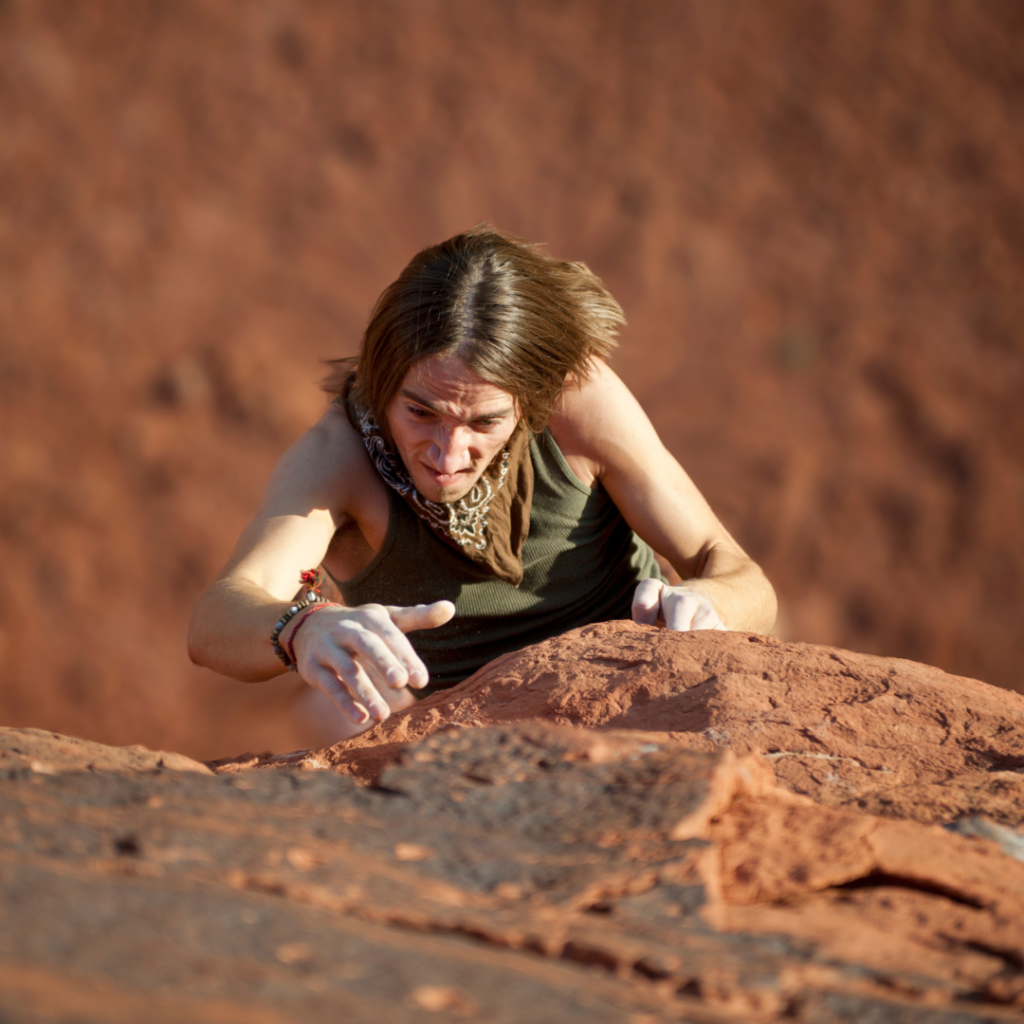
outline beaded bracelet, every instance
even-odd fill
[[[274,652],[285,666],[288,671],[297,671],[297,665],[284,649],[279,642],[280,633],[291,619],[302,610],[323,601],[322,596],[310,590],[308,598],[292,604],[277,622],[270,635],[270,639]]]
[[[297,664],[297,659],[294,652],[294,642],[297,634],[303,624],[311,615],[320,610],[330,607],[339,607],[334,602],[330,602],[325,600],[322,600],[313,604],[299,619],[291,633],[285,645],[286,652],[293,664]]]

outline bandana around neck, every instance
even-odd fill
[[[533,467],[529,451],[530,431],[520,422],[501,452],[494,459],[468,494],[457,502],[443,503],[431,501],[417,491],[400,457],[388,443],[371,412],[361,405],[350,389],[346,404],[351,418],[361,432],[366,449],[379,475],[439,537],[495,576],[518,587],[523,578],[522,549],[529,530],[529,519],[533,493]]]

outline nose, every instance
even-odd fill
[[[470,440],[468,429],[462,426],[448,427],[440,426],[429,449],[429,456],[435,469],[439,472],[448,474],[458,472],[470,467],[472,460],[469,450]]]

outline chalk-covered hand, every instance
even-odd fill
[[[682,631],[709,629],[726,630],[727,628],[708,598],[684,584],[672,586],[654,578],[646,578],[639,583],[634,594],[632,605],[632,618],[637,623],[654,625],[662,623],[669,629]]]
[[[392,704],[402,706],[397,692],[408,686],[417,689],[427,686],[429,677],[425,666],[405,634],[413,630],[435,628],[448,622],[456,611],[451,601],[439,601],[431,604],[403,607],[372,604],[353,607],[334,605],[308,616],[299,629],[286,633],[295,654],[298,672],[306,682],[323,692],[358,726],[372,719],[380,723],[389,716]]]

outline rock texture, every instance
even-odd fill
[[[904,817],[923,822],[944,821],[977,812],[1014,826],[1020,822],[1024,795],[1024,697],[917,663],[739,633],[674,633],[626,622],[593,625],[494,661],[454,691],[436,694],[363,736],[337,747],[285,756],[265,762],[334,767],[370,781],[406,745],[449,725],[481,725],[532,720],[613,730],[643,730],[662,743],[704,752],[727,746],[739,754],[762,753],[787,788],[833,806],[849,805],[877,814]]]
[[[210,769],[206,765],[180,754],[149,750],[142,746],[114,748],[101,744],[37,729],[23,728],[4,728],[0,733],[0,776],[20,773],[25,769],[43,775],[77,771],[106,771],[145,772],[163,769],[210,774]]]
[[[734,633],[678,634],[620,623],[589,627],[496,661],[455,690],[432,697],[354,742],[320,750],[215,762],[213,773],[142,750],[99,749],[42,732],[6,731],[0,801],[0,1014],[10,1021],[334,1021],[457,1020],[527,1022],[803,1021],[812,1024],[874,1021],[946,1024],[1019,1019],[1024,1008],[1024,872],[1017,829],[1024,817],[1024,697],[919,665]]]

